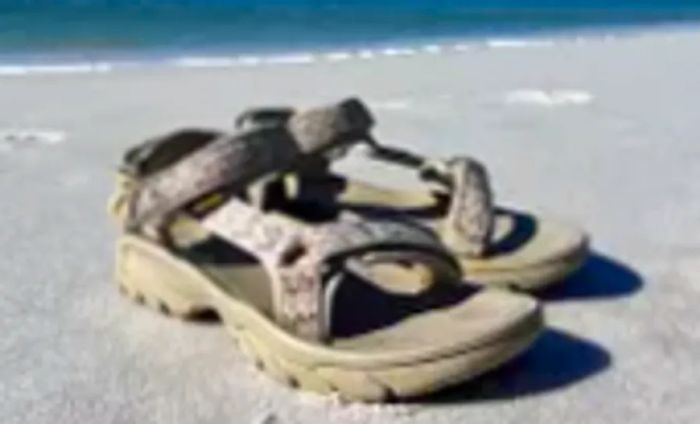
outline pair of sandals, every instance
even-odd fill
[[[303,112],[284,108],[255,109],[238,116],[235,132],[185,129],[149,140],[127,151],[118,174],[118,185],[109,207],[122,229],[117,244],[116,274],[121,290],[133,298],[174,316],[190,317],[214,310],[259,368],[288,386],[321,393],[335,393],[348,400],[378,401],[422,395],[472,378],[498,366],[528,348],[543,327],[542,309],[534,297],[497,288],[510,287],[531,290],[556,282],[579,267],[588,255],[586,235],[564,224],[495,207],[485,168],[469,157],[433,162],[410,152],[378,144],[369,133],[375,122],[362,102],[352,99]],[[331,163],[357,144],[365,144],[375,159],[415,168],[430,187],[423,191],[395,191],[351,180],[330,170]]]

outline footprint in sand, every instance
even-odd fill
[[[38,146],[50,146],[62,143],[66,138],[65,132],[56,130],[36,129],[0,129],[0,152],[10,152],[18,149],[27,148],[32,148]]]
[[[520,90],[515,90],[507,93],[504,100],[507,105],[527,105],[548,107],[569,106],[577,106],[586,105],[594,101],[594,97],[590,92],[579,90],[551,90],[529,89],[524,89]]]

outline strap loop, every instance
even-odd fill
[[[449,209],[441,227],[443,241],[453,250],[460,254],[477,257],[485,255],[493,230],[493,197],[490,186],[487,172],[484,166],[474,159],[463,157],[457,157],[444,162],[441,166],[443,169],[434,168],[437,174],[449,177],[451,192]]]

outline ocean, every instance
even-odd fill
[[[293,52],[343,48],[364,48],[440,40],[502,36],[523,37],[554,33],[599,30],[615,30],[665,24],[685,24],[700,21],[700,0],[609,0],[548,0],[334,0],[199,0],[0,0],[0,64],[90,63],[135,60],[155,61],[180,57],[227,57],[234,54]]]

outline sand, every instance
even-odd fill
[[[17,72],[0,76],[0,228],[0,421],[4,423],[384,423],[688,423],[700,416],[697,396],[700,391],[700,274],[700,53],[700,30],[656,31],[616,38],[594,37],[527,43],[509,41],[393,49],[389,54],[334,52],[304,60],[252,60],[209,66],[151,66],[89,72]],[[184,323],[157,315],[120,297],[111,279],[114,231],[105,217],[105,201],[111,189],[113,168],[122,150],[145,137],[182,125],[226,127],[236,112],[249,105],[284,104],[310,105],[359,94],[374,106],[380,123],[378,137],[439,156],[465,152],[481,158],[491,169],[499,202],[577,222],[592,233],[595,254],[583,271],[545,296],[549,328],[530,352],[502,370],[432,398],[397,406],[342,405],[282,388],[256,372],[217,324]],[[354,161],[344,168],[399,184],[404,181],[400,175]]]

